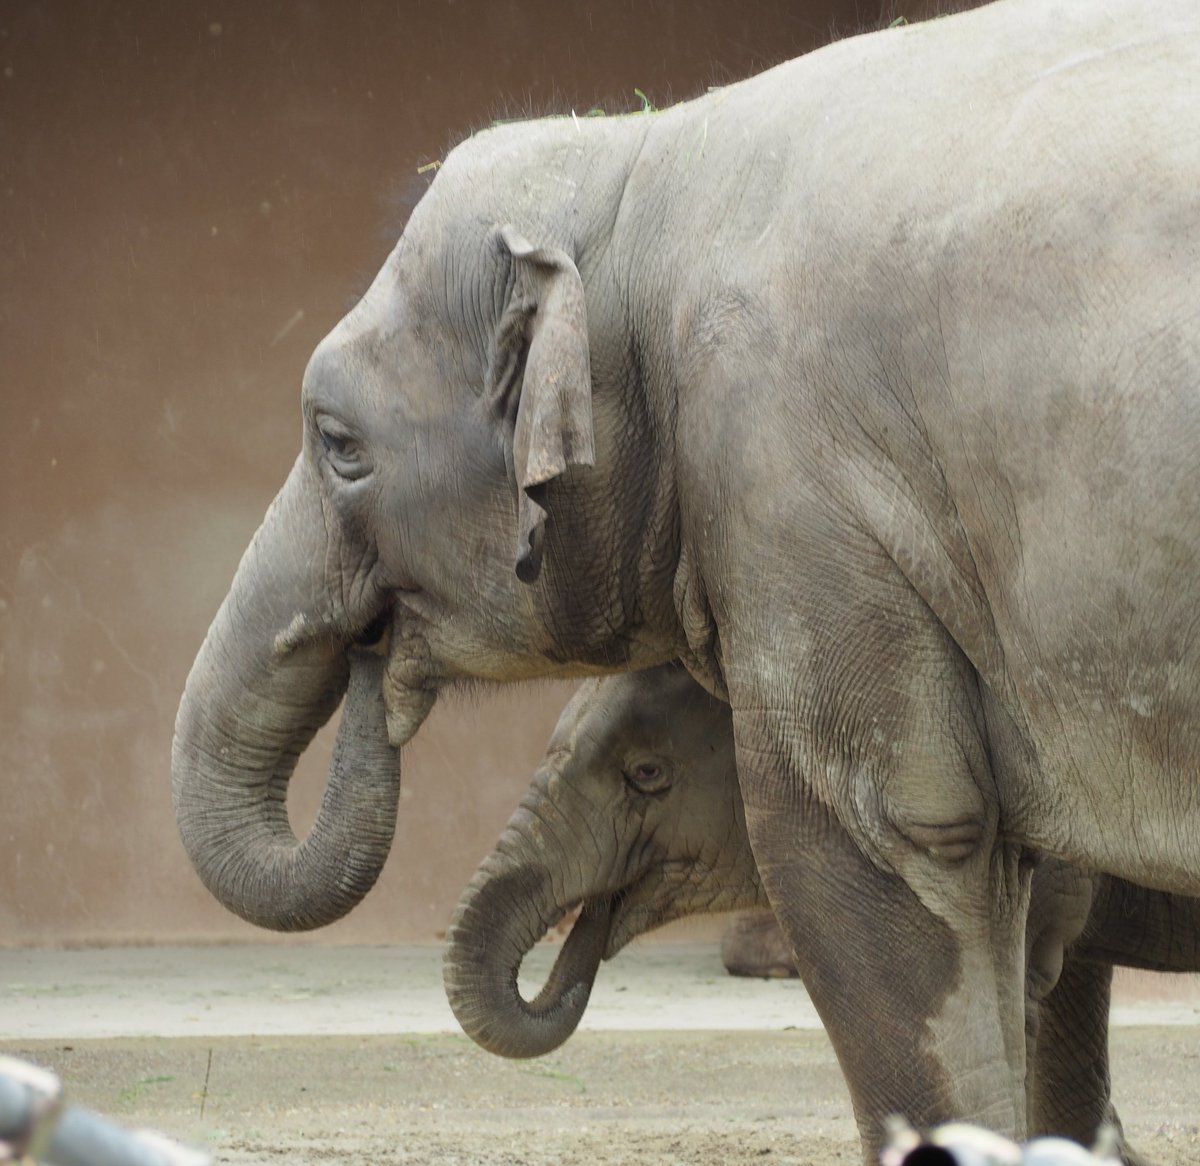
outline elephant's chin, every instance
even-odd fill
[[[689,862],[667,862],[613,895],[613,915],[603,959],[610,959],[635,938],[679,919],[698,914],[718,913],[756,905],[761,897],[752,890],[758,883],[741,888],[729,883],[714,872],[705,872],[705,877],[697,878],[697,864]]]
[[[683,915],[683,911],[673,911],[669,908],[645,903],[626,906],[619,895],[614,901],[612,922],[603,956],[603,960],[609,960],[621,951],[632,940],[645,933],[653,930]]]
[[[603,958],[609,960],[635,938],[689,913],[673,892],[670,878],[665,886],[661,869],[654,877],[643,876],[611,896],[612,916]]]
[[[748,851],[744,857],[736,856],[734,861],[717,867],[701,864],[696,858],[679,858],[653,863],[629,884],[612,894],[612,918],[603,959],[610,959],[636,937],[679,919],[691,916],[770,907]]]

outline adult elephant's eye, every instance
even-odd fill
[[[370,465],[358,440],[345,426],[329,417],[323,416],[317,419],[316,427],[330,466],[340,477],[351,480],[359,479],[370,471]]]
[[[321,438],[327,452],[343,457],[349,456],[353,450],[353,440],[343,435],[333,433],[326,430],[321,430]]]

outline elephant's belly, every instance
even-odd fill
[[[1009,820],[1010,829],[1036,847],[1086,867],[1099,869],[1141,884],[1190,895],[1200,894],[1200,756],[1193,741],[1195,720],[1181,722],[1172,718],[1169,708],[1156,706],[1150,693],[1134,693],[1120,702],[1095,700],[1089,707],[1044,713],[1031,723],[1037,771],[1017,776],[1024,785],[1009,802],[1015,809]]]

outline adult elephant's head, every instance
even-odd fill
[[[499,680],[606,671],[665,658],[662,629],[653,629],[643,587],[648,578],[669,591],[673,527],[652,425],[633,409],[624,298],[601,233],[611,227],[636,140],[615,126],[530,123],[477,136],[452,154],[366,295],[313,354],[303,384],[303,444],[299,457],[246,553],[191,671],[179,711],[173,753],[173,786],[178,822],[189,854],[208,887],[227,906],[259,925],[282,929],[318,927],[346,913],[374,883],[391,844],[398,796],[398,748],[416,732],[442,686],[464,677]],[[310,836],[299,842],[289,828],[284,797],[297,758],[348,691],[325,802]],[[537,174],[553,174],[555,191],[576,187],[569,202],[550,198]],[[570,156],[559,157],[562,136],[570,132]]]
[[[486,1049],[505,1056],[526,1057],[547,1053],[567,1039],[582,1017],[600,960],[612,956],[637,935],[684,915],[766,905],[747,835],[736,770],[730,709],[707,694],[682,667],[670,665],[584,684],[563,712],[529,792],[461,898],[450,930],[444,970],[449,1001],[464,1030]],[[523,958],[554,924],[575,908],[582,908],[544,988],[531,1002],[522,997],[517,979]]]

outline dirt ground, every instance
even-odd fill
[[[554,1054],[533,1061],[503,1061],[479,1050],[437,1012],[437,946],[415,949],[230,948],[63,953],[0,953],[0,1033],[4,1050],[56,1069],[72,1099],[132,1125],[153,1127],[210,1149],[219,1163],[319,1163],[535,1166],[714,1166],[732,1163],[825,1166],[859,1161],[848,1097],[826,1036],[812,1021],[804,991],[796,982],[734,981],[722,975],[710,944],[661,944],[631,951],[601,971],[591,1023]],[[1160,1166],[1190,1166],[1200,1160],[1200,990],[1194,978],[1132,976],[1118,984],[1112,1037],[1114,1096],[1132,1142]],[[360,1027],[364,1002],[377,1001],[379,1035],[336,1030]],[[417,987],[386,984],[398,967]],[[653,1027],[656,1015],[674,1026],[665,1031]],[[686,1015],[692,1028],[672,1023]]]
[[[402,1163],[414,1166],[581,1166],[587,1164],[658,1166],[764,1163],[779,1166],[827,1166],[859,1162],[856,1136],[844,1086],[824,1033],[808,1030],[789,1032],[588,1032],[578,1034],[557,1053],[532,1062],[509,1062],[490,1057],[461,1036],[440,1033],[382,1037],[327,1037],[122,1039],[29,1043],[17,1054],[58,1067],[73,1099],[133,1125],[155,1127],[211,1150],[219,1163]],[[1115,1032],[1116,1092],[1131,1141],[1161,1166],[1193,1166],[1200,1157],[1200,1128],[1196,1123],[1200,1073],[1194,1029],[1138,1027]]]

